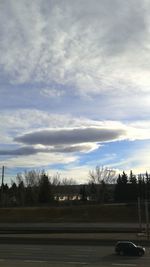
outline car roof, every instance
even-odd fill
[[[134,244],[135,245],[133,242],[129,241],[118,241],[117,244]]]

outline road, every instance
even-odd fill
[[[73,233],[82,232],[88,233],[93,232],[91,233],[108,232],[139,232],[139,224],[137,223],[0,223],[0,233],[16,233],[14,232],[23,233],[44,233],[48,232],[55,233],[65,233],[63,232],[69,233]],[[142,228],[144,229],[147,227],[143,223]]]
[[[70,224],[66,223],[56,224],[46,224],[0,224],[0,267],[75,267],[79,267],[83,266],[94,267],[119,267],[150,267],[150,250],[147,248],[145,256],[141,258],[137,257],[119,257],[114,254],[114,245],[117,239],[123,238],[134,238],[138,228],[138,224],[98,224],[100,223],[88,224],[85,223],[81,224]],[[106,234],[103,238],[102,233],[106,231]],[[116,235],[110,238],[109,234]],[[123,236],[119,233],[123,230]],[[71,233],[71,237],[67,237],[69,233]],[[132,233],[133,231],[133,236],[131,237]],[[119,236],[116,236],[118,232]]]
[[[15,244],[0,244],[0,267],[53,267],[79,267],[83,266],[94,267],[127,267],[150,267],[150,251],[148,247],[146,250],[146,255],[143,257],[138,257],[118,256],[114,254],[114,246],[90,246],[72,245],[68,246],[60,245],[33,245],[25,244],[27,245]]]

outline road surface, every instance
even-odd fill
[[[114,254],[114,246],[88,246],[72,245],[68,246],[58,245],[25,245],[21,245],[13,244],[15,245],[7,244],[0,244],[0,267],[62,267],[84,267],[82,266],[95,267],[150,267],[150,249],[146,247],[146,255],[143,257],[138,257],[118,256]]]
[[[17,230],[18,234],[20,231],[21,233],[25,232],[42,232],[40,233],[51,232],[79,232],[107,232],[138,232],[139,230],[139,224],[137,223],[0,223],[0,233],[7,232],[11,232],[9,233],[16,232]],[[142,223],[142,228],[146,230],[146,225]]]

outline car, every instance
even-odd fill
[[[141,246],[138,246],[132,242],[128,241],[118,241],[116,245],[115,246],[115,252],[119,255],[128,255],[139,256],[143,256],[145,253],[145,248]]]

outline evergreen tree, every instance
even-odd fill
[[[10,200],[11,205],[14,206],[18,205],[18,190],[17,186],[15,182],[13,182],[9,190]]]
[[[138,188],[136,175],[133,174],[132,169],[130,172],[128,187],[127,194],[128,192],[128,202],[137,202],[138,194]]]
[[[132,184],[137,184],[137,180],[135,175],[133,174],[132,170],[130,171],[129,182]]]
[[[18,200],[20,205],[23,206],[25,205],[25,189],[24,182],[22,181],[20,181],[18,185]]]
[[[80,190],[81,201],[87,201],[87,194],[86,187],[87,186],[83,185]]]
[[[121,177],[121,183],[126,185],[128,182],[128,178],[127,174],[123,171],[123,173]]]
[[[96,184],[95,184],[92,182],[88,184],[88,186],[89,196],[91,201],[95,201],[97,198],[97,191]]]
[[[122,175],[119,174],[117,181],[117,183],[115,187],[114,196],[115,201],[118,202],[127,202],[127,196],[128,198],[127,192],[127,188],[128,178],[127,174],[123,171]]]
[[[39,188],[39,202],[43,204],[46,203],[50,203],[53,199],[51,191],[51,186],[47,175],[46,174],[42,174],[41,179],[40,177]]]

